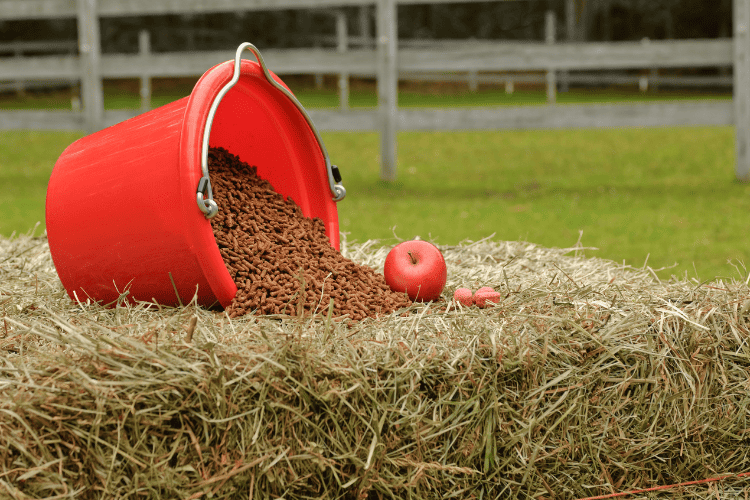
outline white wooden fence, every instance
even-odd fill
[[[0,54],[7,54],[17,58],[22,58],[27,52],[58,53],[75,53],[78,45],[73,41],[57,41],[53,42],[39,41],[17,41],[8,43],[0,43]],[[16,80],[7,82],[0,82],[0,91],[6,91],[11,90],[22,94],[26,89],[50,87],[48,81],[44,80]],[[61,83],[69,84],[72,82],[62,82]]]
[[[346,99],[346,74],[368,74],[377,76],[378,109],[308,110],[321,130],[376,130],[381,135],[381,177],[387,181],[396,179],[397,130],[454,130],[595,127],[643,127],[713,125],[734,125],[736,130],[736,178],[750,182],[750,0],[734,0],[734,38],[637,42],[554,43],[554,30],[547,29],[546,41],[517,43],[454,40],[428,45],[399,47],[397,36],[397,4],[457,2],[454,0],[211,0],[0,0],[0,19],[76,17],[79,25],[79,55],[0,59],[0,80],[39,79],[81,80],[83,111],[5,111],[0,114],[0,129],[80,129],[92,131],[133,116],[136,112],[103,110],[102,78],[141,78],[200,75],[216,63],[233,57],[227,52],[149,53],[147,40],[141,39],[141,54],[101,54],[97,19],[106,16],[235,11],[289,8],[332,8],[348,6],[376,6],[377,31],[374,48],[347,48],[344,23],[339,22],[338,47],[330,49],[261,49],[268,65],[276,74],[305,73],[334,73],[342,75],[342,100]],[[438,109],[418,108],[400,109],[397,105],[397,84],[399,75],[407,72],[440,73],[503,71],[546,71],[549,88],[555,89],[555,76],[559,71],[646,68],[733,66],[734,100],[592,105],[563,105]],[[148,99],[148,85],[143,85],[142,95]]]

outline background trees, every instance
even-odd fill
[[[552,9],[557,13],[559,38],[570,40],[628,40],[676,38],[711,38],[731,35],[731,0],[519,0],[502,2],[494,1],[472,3],[405,5],[399,7],[399,34],[400,38],[437,39],[468,38],[522,40],[543,39],[545,11]],[[252,11],[222,14],[209,14],[106,18],[102,20],[103,51],[108,52],[135,52],[137,48],[137,32],[144,28],[151,31],[153,50],[158,51],[221,49],[235,46],[237,39],[252,39],[258,46],[280,48],[288,47],[333,46],[335,42],[330,36],[335,31],[335,21],[329,10],[282,10],[278,11]],[[0,41],[54,39],[76,39],[76,28],[74,19],[58,20],[8,21],[0,22]],[[350,34],[358,34],[363,13],[356,7],[346,9]],[[374,31],[372,24],[373,6],[364,15],[370,19],[370,34]],[[565,21],[568,13],[572,14],[573,23]]]

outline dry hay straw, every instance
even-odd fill
[[[320,314],[312,318],[246,317],[235,319],[188,304],[178,308],[120,304],[113,308],[71,302],[56,276],[45,238],[21,237],[0,240],[0,353],[0,492],[6,498],[565,498],[600,495],[750,471],[747,431],[750,406],[749,289],[745,279],[699,283],[681,278],[661,283],[649,268],[637,269],[582,255],[581,248],[549,249],[526,243],[485,240],[441,247],[450,267],[446,298],[458,287],[492,286],[502,292],[502,302],[488,309],[463,308],[448,301],[433,306],[418,304],[401,313],[351,324]],[[746,498],[748,484],[738,476],[720,482],[650,494],[649,498]],[[381,270],[387,249],[372,241],[343,244],[346,256]]]

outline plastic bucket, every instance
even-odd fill
[[[46,201],[46,225],[51,254],[60,279],[72,300],[114,304],[126,289],[128,299],[170,305],[189,302],[196,294],[199,305],[227,307],[237,290],[221,256],[209,220],[212,202],[205,161],[209,145],[223,147],[258,169],[259,176],[270,181],[277,192],[292,197],[306,216],[322,218],[332,247],[339,249],[339,233],[336,203],[345,193],[335,166],[331,166],[324,146],[307,113],[277,76],[269,72],[256,48],[246,43],[238,47],[235,59],[214,66],[201,77],[189,96],[87,136],[69,145],[56,162],[49,182]],[[259,62],[240,59],[245,47],[253,52]]]

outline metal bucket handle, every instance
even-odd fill
[[[285,95],[295,105],[305,118],[315,136],[325,160],[329,184],[333,199],[336,203],[345,197],[346,191],[341,182],[341,177],[337,166],[331,164],[327,151],[320,135],[307,112],[294,95],[272,77],[267,68],[259,51],[253,44],[246,42],[239,46],[236,52],[234,63],[234,73],[232,78],[219,92],[210,107],[203,136],[201,158],[202,177],[199,182],[196,195],[198,206],[208,220],[218,214],[218,206],[213,199],[212,191],[208,168],[208,159],[209,139],[212,125],[215,114],[221,100],[228,91],[236,84],[240,76],[240,68],[241,54],[244,49],[250,50],[255,56],[268,82]]]

